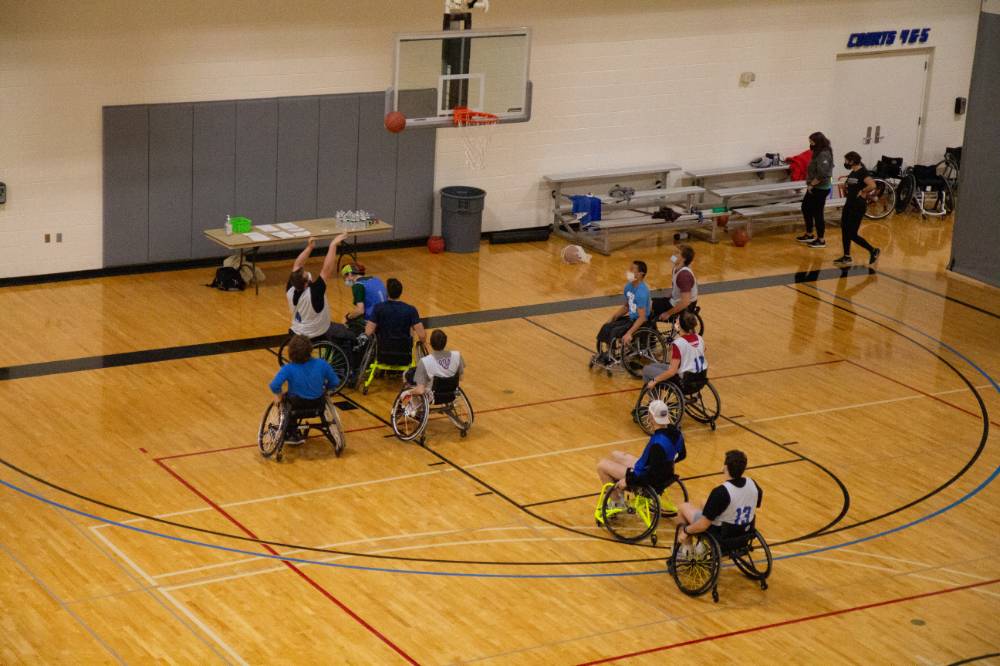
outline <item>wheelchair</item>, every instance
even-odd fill
[[[666,484],[662,492],[658,492],[651,485],[629,485],[622,492],[624,508],[611,506],[612,491],[616,484],[607,482],[602,488],[594,514],[597,527],[603,527],[618,540],[628,543],[636,543],[648,538],[654,547],[657,543],[657,527],[662,514],[660,500],[662,493],[672,486],[676,486],[681,492],[684,501],[688,501],[688,493],[686,487],[678,475],[674,475]]]
[[[598,343],[597,352],[591,357],[588,368],[596,367],[603,369],[610,378],[615,368],[621,367],[634,377],[641,377],[643,368],[650,363],[664,363],[667,352],[667,346],[654,323],[647,321],[636,331],[630,344],[626,345],[622,338],[623,334],[614,336],[606,347]],[[602,355],[606,355],[607,361],[600,361]]]
[[[773,558],[769,547],[763,536],[755,529],[755,520],[745,525],[724,525],[716,532],[714,528],[697,535],[692,535],[693,540],[686,555],[681,557],[678,552],[681,525],[676,529],[673,552],[667,560],[668,570],[680,590],[688,596],[697,597],[711,591],[714,603],[719,601],[717,586],[723,557],[729,557],[743,575],[759,584],[761,590],[768,590],[767,580],[771,573],[773,565]]]
[[[649,404],[655,400],[661,400],[668,406],[672,421],[675,425],[680,426],[681,420],[685,413],[698,422],[710,426],[711,430],[715,430],[721,411],[721,400],[715,388],[707,378],[707,373],[687,373],[676,383],[672,378],[658,384],[652,389],[644,386],[639,395],[633,411],[633,420],[648,434],[653,434],[658,426],[649,416]]]
[[[663,340],[665,345],[668,347],[676,337],[677,333],[673,325],[677,315],[674,315],[664,322],[657,318],[654,322],[658,332]],[[697,322],[697,327],[695,331],[699,336],[703,336],[705,328],[704,322],[700,314],[701,309],[695,300],[685,309],[695,315]],[[661,326],[666,327],[661,330]]]
[[[875,184],[875,192],[870,196],[864,216],[869,219],[882,219],[890,215],[896,210],[897,196],[896,188],[902,176],[902,158],[882,156],[871,175]]]
[[[283,399],[280,405],[271,402],[265,411],[258,434],[258,446],[263,458],[273,457],[279,462],[283,461],[285,437],[290,421],[294,419],[298,421],[298,427],[306,429],[307,435],[314,430],[323,434],[331,443],[336,457],[340,457],[346,443],[340,416],[332,401],[330,394],[323,396],[323,407],[293,408],[287,398]]]
[[[403,373],[415,366],[414,346],[412,337],[398,338],[387,338],[376,333],[374,337],[369,338],[362,354],[356,377],[354,388],[361,390],[362,394],[367,395],[369,388],[377,373]],[[427,354],[422,343],[418,343],[416,349],[420,356]]]
[[[326,361],[334,370],[339,380],[339,384],[330,391],[335,392],[340,391],[346,383],[351,370],[349,358],[344,350],[338,345],[332,343],[325,338],[317,338],[312,340],[313,344],[312,356]],[[286,365],[288,361],[286,350],[288,343],[291,339],[291,336],[281,344],[278,353],[278,363],[279,367]]]
[[[459,376],[446,378],[438,377],[433,378],[431,387],[422,394],[410,393],[411,386],[403,388],[393,402],[390,418],[395,436],[403,441],[419,440],[422,444],[431,413],[435,412],[442,413],[458,428],[462,438],[466,437],[473,424],[474,418],[474,411],[466,395],[459,386]]]
[[[915,165],[907,169],[903,175],[896,192],[897,198],[895,208],[896,212],[903,212],[912,206],[919,210],[922,218],[929,216],[938,217],[945,217],[954,210],[954,194],[948,180],[938,173],[938,165],[934,165]]]

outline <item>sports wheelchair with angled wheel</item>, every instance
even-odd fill
[[[664,343],[668,347],[677,335],[674,325],[675,320],[680,313],[678,313],[665,320],[654,319],[654,324]],[[700,314],[701,309],[697,301],[691,302],[685,310],[694,314],[697,321],[697,327],[695,331],[699,336],[703,336],[705,328],[704,322]]]
[[[392,406],[390,419],[395,435],[402,441],[419,440],[422,444],[431,413],[443,413],[458,429],[462,438],[466,437],[473,424],[474,418],[474,411],[466,395],[459,385],[459,376],[433,378],[430,388],[421,393],[414,393],[412,386],[405,387],[396,397]]]
[[[610,378],[615,368],[622,367],[633,377],[641,377],[643,368],[652,363],[664,363],[667,351],[665,342],[653,323],[647,322],[637,329],[629,344],[624,344],[623,335],[613,335],[608,345],[598,344],[597,352],[591,357],[588,367],[603,369]]]
[[[338,345],[332,343],[325,338],[314,338],[312,342],[312,357],[324,360],[332,367],[339,380],[339,384],[331,392],[339,392],[346,383],[351,370],[349,358],[343,349]],[[286,349],[291,337],[290,335],[280,346],[277,357],[279,367],[286,365],[288,361]]]
[[[370,386],[377,373],[404,373],[408,370],[415,367],[416,359],[426,354],[422,343],[417,343],[416,351],[419,356],[415,356],[413,338],[409,337],[401,338],[388,338],[380,335],[376,332],[375,336],[368,338],[361,359],[356,376],[355,389],[361,388],[362,394],[367,394]]]
[[[930,216],[945,217],[954,210],[954,195],[948,180],[938,173],[938,165],[913,165],[904,173],[896,191],[897,200],[895,208],[896,212],[905,212],[911,205],[919,211],[922,217]]]
[[[272,456],[280,463],[283,459],[286,436],[292,427],[305,431],[306,438],[313,429],[323,434],[329,441],[333,448],[336,457],[340,456],[346,444],[342,424],[337,410],[331,399],[331,395],[327,394],[320,398],[310,401],[284,396],[280,404],[270,402],[264,414],[258,434],[258,447],[263,457],[268,458]]]
[[[648,537],[652,545],[656,545],[658,540],[656,532],[661,515],[670,517],[677,514],[673,512],[663,513],[660,498],[671,486],[676,486],[681,492],[684,501],[689,500],[686,487],[678,475],[674,475],[659,492],[651,485],[629,483],[621,493],[622,499],[621,505],[615,505],[612,492],[616,483],[607,483],[602,487],[594,514],[595,524],[608,530],[616,539],[629,543],[636,543]]]
[[[677,381],[671,378],[658,384],[651,389],[646,386],[642,388],[632,412],[633,420],[648,434],[655,432],[657,426],[649,416],[649,404],[655,400],[660,400],[668,405],[673,423],[679,426],[682,418],[685,413],[696,421],[710,426],[712,430],[716,429],[721,410],[721,400],[715,388],[707,378],[707,372],[687,373]]]
[[[762,591],[768,588],[767,580],[772,570],[773,560],[769,546],[755,526],[755,520],[743,525],[726,524],[692,536],[693,542],[681,553],[678,544],[681,525],[676,529],[673,551],[667,561],[668,570],[680,590],[688,596],[700,596],[711,591],[714,603],[719,601],[717,586],[723,558],[728,556],[743,575],[758,583]]]

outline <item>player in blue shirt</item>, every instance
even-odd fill
[[[637,260],[632,262],[625,276],[628,281],[623,289],[624,303],[601,328],[597,336],[598,355],[594,358],[596,362],[607,366],[611,361],[608,352],[611,340],[620,336],[625,345],[630,344],[635,333],[647,320],[651,311],[651,303],[650,290],[644,282],[648,268],[644,261]]]
[[[320,408],[324,407],[323,399],[328,390],[339,385],[339,378],[329,363],[321,359],[312,357],[312,344],[308,337],[301,335],[294,335],[288,344],[289,363],[281,367],[269,385],[275,403],[280,405],[284,397],[292,409]],[[285,444],[301,444],[305,439],[303,434],[299,432],[297,420],[291,419],[286,429]],[[288,385],[287,395],[283,395],[281,390],[286,381]]]
[[[613,491],[617,503],[611,506],[622,509],[620,492],[627,487],[650,486],[660,495],[661,514],[676,515],[678,507],[663,493],[675,475],[674,464],[686,459],[686,449],[683,435],[678,427],[672,423],[669,408],[663,401],[655,400],[649,404],[649,414],[658,427],[649,440],[640,458],[621,451],[613,451],[608,458],[602,459],[597,466],[597,472],[602,484],[617,483]],[[600,502],[594,516],[601,521]]]

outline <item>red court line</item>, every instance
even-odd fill
[[[624,389],[617,389],[589,394],[585,394],[486,409],[476,411],[477,414],[481,414],[569,401],[639,391],[641,387],[631,387]],[[714,381],[738,377],[827,365],[847,361],[839,358],[830,360],[732,374],[713,377]],[[158,461],[230,451],[256,447],[256,444],[234,446],[189,452],[158,457],[153,459]],[[346,430],[344,434],[390,427],[383,424]],[[447,417],[434,417],[430,420],[438,420]]]
[[[899,380],[879,372],[849,359],[843,359],[848,363],[906,388],[971,416],[978,419],[983,419],[982,414],[971,411],[947,401],[939,397],[926,392],[918,388],[909,385]],[[990,423],[1000,428],[1000,424],[991,420]]]
[[[333,595],[312,578],[293,563],[285,560],[280,561],[337,606],[359,624],[411,664],[418,665],[417,661]],[[179,482],[251,538],[259,539],[254,533],[178,473],[173,470],[159,459],[156,459],[156,463]],[[280,554],[267,544],[261,542],[262,547],[272,555]]]
[[[1000,577],[990,580],[984,581],[876,602],[782,621],[713,635],[600,659],[582,663],[577,666],[588,666],[616,661],[653,653],[661,652],[696,644],[714,641],[735,636],[753,633],[790,625],[891,605],[990,585],[1000,582]]]

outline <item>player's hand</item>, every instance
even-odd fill
[[[274,394],[273,399],[274,404],[276,405],[280,405],[283,397],[282,394]]]
[[[313,237],[309,237],[307,241],[307,246],[311,251],[315,246],[315,240]]]
[[[336,236],[333,241],[333,244],[338,245],[344,241],[347,237],[349,235],[345,232],[343,232]]]
[[[623,337],[623,343],[627,345],[631,344],[633,337],[631,333],[627,331]]]
[[[615,483],[615,488],[619,490],[625,490],[626,488],[626,480],[627,479],[623,478],[619,480],[618,480],[616,484]]]
[[[656,387],[657,383],[655,379],[652,379],[654,380],[650,380],[646,385],[646,389],[647,387],[649,390],[653,390]]]

